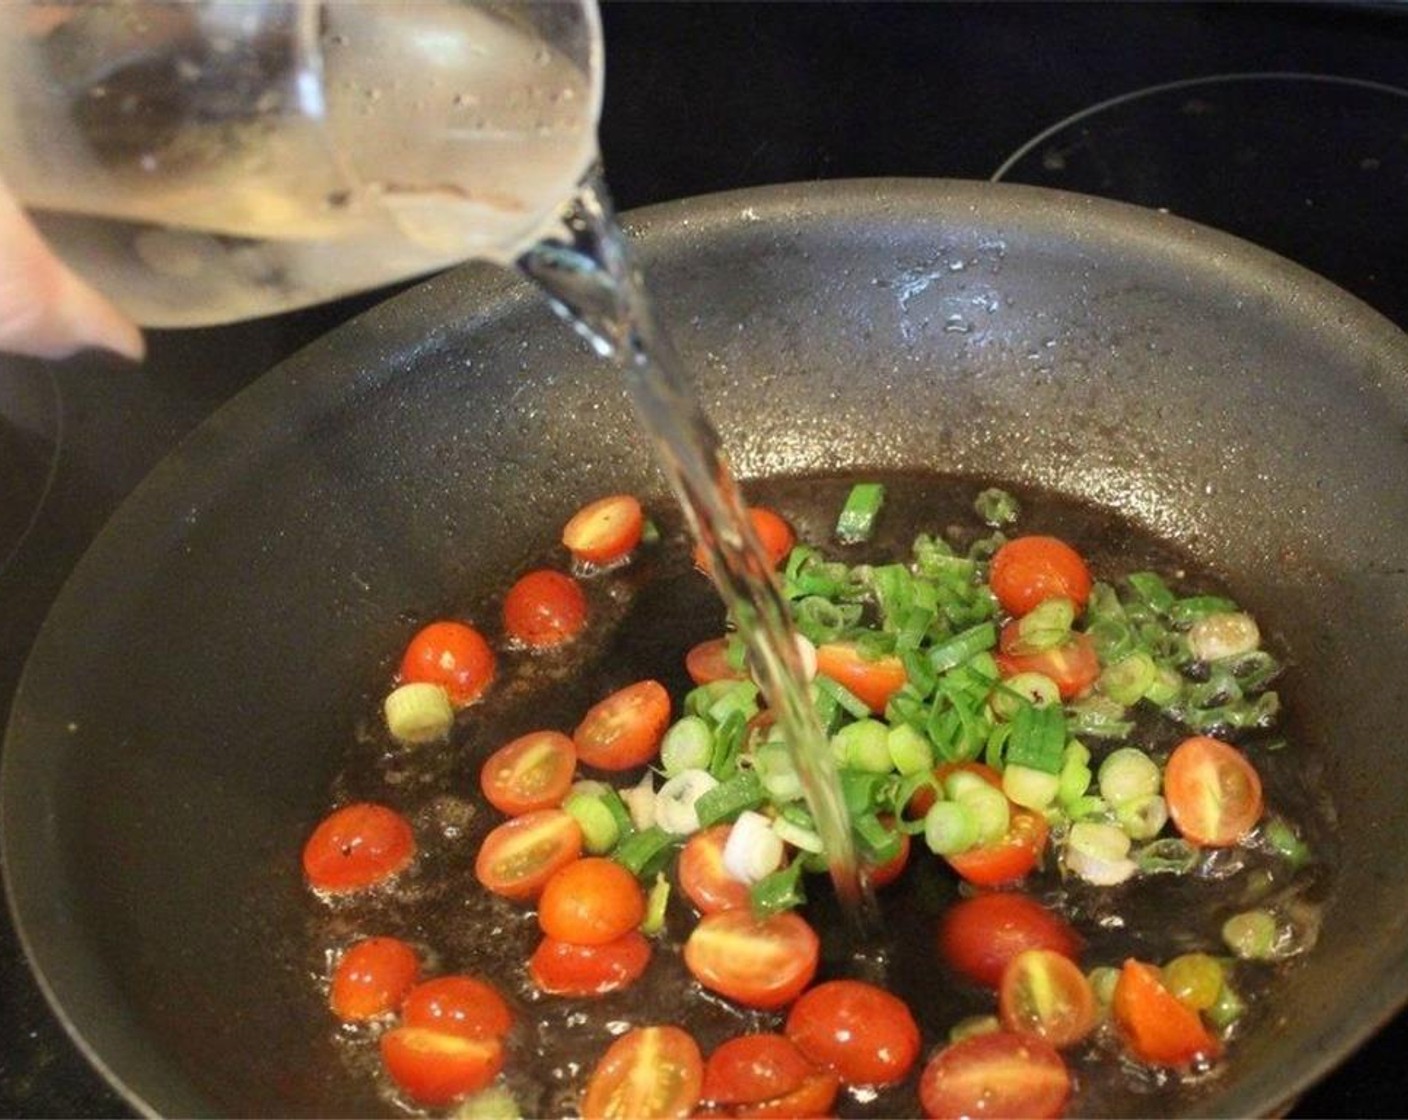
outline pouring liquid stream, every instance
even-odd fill
[[[740,490],[727,465],[718,436],[683,377],[673,347],[656,323],[599,174],[588,178],[558,225],[519,258],[517,268],[547,294],[555,310],[624,372],[634,406],[695,537],[709,557],[713,580],[747,647],[752,666],[787,743],[824,849],[835,890],[858,933],[876,927],[874,899],[861,875],[833,755],[813,708],[789,614],[767,559],[752,530]]]

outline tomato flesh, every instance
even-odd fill
[[[906,1077],[918,1058],[921,1041],[919,1029],[905,1002],[883,989],[861,981],[840,980],[823,983],[805,992],[791,1009],[785,1027],[786,1034],[808,1059],[835,1072],[844,1084],[856,1086],[881,1086],[895,1083]]]
[[[465,707],[479,699],[495,677],[496,658],[490,645],[477,630],[466,624],[454,621],[437,621],[426,626],[413,637],[404,654],[400,669],[402,683],[427,682],[443,686],[455,708]]]
[[[616,940],[639,926],[645,915],[645,896],[639,882],[633,874],[614,860],[598,857],[587,857],[570,862],[554,873],[545,885],[538,903],[538,922],[544,933],[551,938],[579,945],[597,945]]]
[[[556,808],[530,812],[514,818],[492,830],[485,839],[476,858],[475,873],[479,882],[491,891],[516,901],[531,901],[539,896],[548,880],[559,868],[581,856],[582,834],[578,822],[566,812]]]
[[[1047,599],[1062,597],[1074,601],[1078,615],[1087,602],[1092,584],[1090,572],[1081,556],[1065,542],[1050,536],[1033,535],[1015,538],[1002,545],[993,556],[989,571],[989,585],[1007,613],[1021,617]]]
[[[810,1120],[829,1116],[841,1086],[840,1077],[828,1070],[813,1070],[797,1088],[784,1095],[752,1104],[734,1106],[729,1112],[736,1120]]]
[[[606,770],[623,770],[646,764],[654,758],[670,721],[671,703],[667,690],[658,681],[646,680],[632,684],[613,693],[592,707],[575,730],[573,738],[580,760],[590,766]]]
[[[1229,744],[1208,736],[1193,736],[1181,742],[1170,755],[1164,774],[1164,789],[1170,817],[1181,834],[1192,843],[1215,847],[1234,846],[1255,826],[1263,811],[1263,795],[1259,774],[1242,753]]]
[[[542,940],[529,961],[529,972],[536,986],[549,994],[578,997],[600,996],[628,987],[643,974],[652,956],[651,943],[637,931],[632,931],[617,940],[598,945],[577,945],[547,937]]]
[[[520,736],[493,753],[485,762],[480,772],[481,789],[489,803],[506,815],[517,816],[527,812],[560,806],[570,791],[576,767],[576,747],[568,736],[556,731],[537,731]]]
[[[1012,806],[1008,833],[996,843],[946,857],[948,863],[967,881],[978,886],[989,887],[1006,885],[1021,879],[1036,867],[1044,850],[1049,831],[1045,818],[1040,814],[1024,808]]]
[[[660,1120],[690,1117],[700,1099],[703,1075],[703,1058],[695,1041],[684,1031],[674,1026],[650,1026],[633,1029],[614,1041],[593,1071],[582,1102],[583,1120]]]
[[[1053,1047],[1037,1038],[1000,1031],[976,1035],[944,1048],[926,1065],[920,1080],[920,1101],[926,1116],[937,1119],[980,1118],[1023,1120],[1060,1117],[1071,1091],[1071,1079],[1064,1061]]]
[[[743,680],[748,676],[744,670],[733,668],[728,659],[729,640],[725,637],[705,640],[692,647],[686,655],[686,670],[695,685],[704,685],[720,680]]]
[[[329,893],[344,893],[363,889],[385,881],[408,866],[415,853],[414,834],[408,821],[393,809],[376,803],[362,802],[345,806],[333,812],[318,825],[303,848],[302,862],[306,879],[315,889]]]
[[[1070,924],[1030,896],[1011,892],[992,892],[960,900],[947,910],[939,924],[938,941],[941,956],[951,968],[977,984],[996,989],[1009,962],[1021,953],[1033,949],[1049,950],[1075,960],[1081,950],[1081,938]]]
[[[759,919],[748,908],[706,914],[687,939],[684,949],[685,965],[702,986],[739,1003],[763,1010],[774,1010],[792,1002],[813,979],[819,960],[819,941],[814,931],[798,914],[786,912]]]
[[[1081,1041],[1093,1030],[1098,1020],[1098,1009],[1091,985],[1078,966],[1063,954],[1047,949],[1028,949],[1017,955],[1005,968],[1000,984],[999,1002],[1000,1018],[1004,1027],[1016,1033],[1034,1035],[1060,1049]]]
[[[488,982],[471,976],[455,974],[433,978],[415,986],[406,996],[401,1009],[403,1023],[407,1026],[422,1028],[463,1038],[478,1039],[501,1037],[514,1025],[512,1012],[498,991]]]
[[[395,937],[372,937],[360,941],[349,947],[339,960],[331,981],[329,1000],[331,1008],[338,1017],[346,1021],[362,1021],[381,1017],[395,1012],[418,979],[420,968],[416,953],[409,944]]]
[[[788,1037],[774,1033],[745,1034],[724,1042],[709,1057],[705,1067],[702,1094],[705,1100],[721,1105],[755,1104],[785,1096],[797,1090],[815,1070],[812,1064]]]
[[[1132,959],[1125,962],[1115,986],[1111,1009],[1121,1035],[1134,1055],[1148,1064],[1174,1067],[1187,1065],[1198,1059],[1217,1057],[1221,1049],[1220,1043],[1205,1027],[1199,1015],[1176,997],[1163,983],[1158,968]]]
[[[724,866],[723,853],[733,825],[720,824],[696,833],[686,842],[679,859],[677,873],[680,887],[695,907],[703,914],[750,906],[750,887],[731,875]]]
[[[497,1076],[505,1060],[500,1038],[466,1038],[426,1028],[401,1026],[380,1036],[380,1053],[387,1072],[400,1088],[422,1105],[440,1107],[484,1088]]]
[[[588,609],[585,593],[577,581],[564,573],[544,569],[527,573],[512,585],[504,601],[503,614],[505,632],[517,642],[534,649],[545,649],[559,646],[577,637],[586,624]]]
[[[581,508],[566,524],[562,533],[562,542],[579,562],[592,565],[608,565],[623,559],[638,546],[643,533],[644,515],[640,502],[632,495],[618,494],[598,499]]]

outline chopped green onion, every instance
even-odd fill
[[[1068,755],[1063,764],[1060,775],[1056,799],[1059,804],[1067,808],[1086,795],[1092,779],[1092,773],[1088,765],[1076,757]]]
[[[804,796],[800,777],[797,773],[789,749],[785,743],[780,741],[770,741],[760,744],[754,751],[754,769],[769,797],[776,802],[794,801]]]
[[[1072,735],[1100,739],[1124,739],[1134,730],[1134,722],[1124,719],[1125,713],[1123,706],[1103,695],[1094,693],[1067,706],[1068,730]]]
[[[1158,766],[1147,754],[1137,748],[1125,747],[1116,750],[1104,759],[1098,770],[1098,782],[1100,795],[1117,810],[1122,804],[1158,793],[1161,785],[1162,776]]]
[[[618,792],[609,786],[596,796],[612,815],[617,825],[619,837],[623,838],[633,833],[636,829],[628,807]]]
[[[1109,966],[1097,966],[1089,971],[1087,977],[1098,1004],[1107,1009],[1113,1001],[1114,990],[1119,978],[1120,970]]]
[[[1009,763],[1003,774],[1003,791],[1009,800],[1023,807],[1039,811],[1043,810],[1055,800],[1059,792],[1061,779],[1059,775],[1036,769],[1021,764]]]
[[[714,746],[714,736],[707,721],[696,715],[686,715],[670,727],[661,741],[660,754],[661,765],[666,775],[672,776],[688,769],[705,769],[709,766]]]
[[[646,912],[639,928],[641,932],[647,936],[653,936],[664,930],[667,905],[671,891],[670,880],[661,872],[657,872],[654,882],[647,895]]]
[[[735,817],[744,810],[758,808],[768,799],[759,778],[754,772],[744,770],[702,795],[693,805],[702,829]]]
[[[1142,873],[1151,874],[1167,873],[1172,874],[1187,874],[1197,866],[1201,857],[1198,849],[1181,838],[1170,837],[1150,842],[1134,852],[1134,859]]]
[[[677,835],[688,835],[698,831],[702,826],[696,808],[700,800],[719,786],[719,781],[706,771],[699,769],[685,770],[668,779],[656,794],[654,808],[656,825],[668,832]]]
[[[1297,870],[1308,862],[1312,856],[1309,847],[1285,818],[1275,814],[1266,822],[1264,836],[1269,845],[1288,862],[1293,870]]]
[[[638,877],[643,877],[649,873],[660,869],[658,865],[671,853],[679,842],[679,838],[653,825],[624,838],[611,857]]]
[[[1004,793],[980,779],[980,785],[965,790],[957,801],[973,818],[977,826],[979,847],[999,841],[1006,835],[1010,825],[1010,809],[1008,799]]]
[[[491,1085],[459,1101],[451,1115],[451,1120],[521,1120],[522,1113],[513,1095],[505,1086]]]
[[[1238,958],[1249,960],[1272,960],[1279,954],[1281,934],[1275,915],[1264,909],[1254,909],[1234,915],[1225,922],[1221,931],[1224,942]]]
[[[1001,719],[1010,720],[1014,717],[1019,706],[1024,703],[1034,707],[1045,707],[1060,703],[1059,687],[1051,678],[1039,672],[1030,671],[1016,674],[1004,680],[994,688],[989,701],[995,714]]]
[[[1218,661],[1247,654],[1257,650],[1260,644],[1260,632],[1256,622],[1248,613],[1237,611],[1216,611],[1197,618],[1190,628],[1187,637],[1190,651],[1196,659],[1206,662]]]
[[[958,854],[969,850],[978,845],[978,822],[972,813],[961,803],[950,801],[937,801],[928,811],[924,819],[924,835],[927,846],[937,855],[944,856]]]
[[[1097,886],[1112,886],[1129,879],[1138,869],[1136,863],[1128,858],[1130,839],[1127,834],[1115,825],[1085,821],[1071,824],[1063,854],[1065,865],[1080,878]]]
[[[771,827],[770,819],[756,811],[744,810],[731,827],[722,854],[723,868],[735,879],[750,884],[759,881],[780,867],[785,859],[784,842]]]
[[[784,842],[805,852],[817,854],[823,852],[824,846],[818,834],[814,830],[780,815],[771,822],[771,827]]]
[[[831,737],[830,744],[839,764],[850,769],[882,774],[888,773],[893,769],[889,746],[889,729],[886,724],[874,719],[862,719],[844,726]]]
[[[821,596],[809,596],[796,601],[793,610],[793,619],[800,633],[816,644],[823,644],[834,640],[859,622],[862,612],[860,604],[839,604]]]
[[[659,527],[652,519],[645,518],[642,525],[641,543],[646,544],[655,544],[659,542],[661,535]]]
[[[932,745],[922,733],[910,724],[902,723],[887,729],[886,746],[892,767],[901,774],[906,776],[918,773],[926,773],[934,768],[934,759]]]
[[[883,504],[885,493],[884,485],[879,483],[858,483],[852,487],[836,523],[836,535],[841,544],[853,544],[867,542],[873,534],[876,520]]]
[[[1148,794],[1123,801],[1117,804],[1111,802],[1119,824],[1132,840],[1140,841],[1153,839],[1161,832],[1168,819],[1168,811],[1165,799],[1157,794]]]
[[[1081,821],[1094,821],[1100,823],[1111,823],[1114,819],[1113,812],[1103,798],[1095,795],[1088,795],[1076,798],[1068,803],[1062,803],[1066,815],[1072,822]]]
[[[749,893],[751,907],[755,915],[763,917],[799,906],[806,902],[806,896],[801,877],[805,865],[803,860],[797,858],[789,865],[766,876],[751,886]]]
[[[845,768],[838,770],[838,777],[844,801],[849,814],[853,817],[863,815],[884,803],[884,794],[893,784],[888,775]]]
[[[754,682],[745,680],[714,682],[721,686],[706,713],[709,720],[716,724],[721,724],[732,715],[736,713],[741,715],[745,723],[757,715],[760,709],[758,687]]]
[[[852,819],[852,828],[862,854],[868,863],[874,866],[882,866],[898,855],[902,846],[901,835],[896,828],[885,825],[873,812]]]
[[[1107,666],[1100,674],[1096,686],[1100,691],[1121,705],[1128,706],[1135,704],[1144,697],[1149,687],[1155,683],[1157,669],[1152,657],[1142,650],[1136,650],[1120,660]]]
[[[991,528],[1000,528],[1013,524],[1020,517],[1020,504],[1014,496],[1001,488],[988,488],[980,492],[975,499],[973,507],[976,514]]]
[[[1224,976],[1224,982],[1214,1003],[1204,1014],[1210,1023],[1219,1030],[1225,1031],[1240,1019],[1246,1010],[1246,1003]]]
[[[1006,766],[1021,765],[1053,775],[1058,775],[1062,767],[1067,736],[1065,716],[1061,708],[1055,705],[1040,708],[1027,704],[1018,708],[1011,722],[1011,731],[1005,750]]]
[[[1015,640],[1010,640],[1004,644],[1004,651],[1013,654],[1034,654],[1057,648],[1070,640],[1071,630],[1075,617],[1075,603],[1071,600],[1062,596],[1045,600],[1017,621]]]
[[[1146,687],[1144,697],[1151,703],[1161,708],[1168,708],[1179,700],[1184,690],[1185,680],[1178,672],[1169,666],[1157,665],[1154,677]]]
[[[954,668],[981,652],[992,649],[997,643],[997,628],[991,621],[979,623],[961,632],[946,642],[931,649],[928,655],[930,667],[937,673],[942,673]]]
[[[746,738],[749,718],[740,710],[731,710],[714,731],[711,755],[708,764],[708,773],[718,780],[724,781],[734,776],[737,770],[737,763]]]
[[[1164,965],[1161,971],[1164,986],[1185,1005],[1199,1012],[1207,1011],[1215,1004],[1222,990],[1224,979],[1223,968],[1216,958],[1207,953],[1193,952],[1175,957]]]
[[[1174,605],[1175,597],[1160,577],[1152,572],[1137,572],[1129,574],[1127,581],[1138,600],[1159,615],[1165,614]]]
[[[839,683],[823,675],[818,675],[812,683],[822,693],[828,695],[848,713],[858,719],[871,715],[869,705]]]
[[[384,713],[389,732],[396,741],[404,745],[420,745],[445,740],[453,728],[455,716],[453,707],[446,691],[441,685],[427,682],[414,682],[399,686],[385,698]]]
[[[618,821],[602,797],[572,792],[563,803],[562,808],[577,821],[581,829],[584,849],[591,855],[602,855],[611,850],[622,836]]]
[[[1232,613],[1237,611],[1237,603],[1224,597],[1209,595],[1200,595],[1178,599],[1168,608],[1167,613],[1170,620],[1176,626],[1190,626],[1199,619],[1212,614]]]

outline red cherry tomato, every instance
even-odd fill
[[[681,1120],[692,1115],[700,1099],[704,1063],[697,1044],[686,1032],[674,1026],[649,1026],[631,1030],[612,1043],[591,1075],[581,1107],[583,1120]]]
[[[705,988],[752,1008],[774,1010],[794,1001],[814,976],[819,960],[819,940],[809,925],[798,914],[786,912],[759,919],[747,908],[706,914],[685,942],[684,959],[689,971]]]
[[[1037,1038],[1000,1031],[971,1036],[940,1051],[925,1067],[920,1080],[920,1099],[925,1115],[936,1120],[975,1118],[1035,1120],[1060,1116],[1071,1091],[1070,1075],[1060,1055],[1053,1047]]]
[[[1220,1054],[1221,1044],[1206,1028],[1197,1012],[1188,1007],[1164,986],[1159,970],[1152,965],[1127,959],[1116,982],[1111,1008],[1114,1021],[1132,1053],[1143,1062],[1163,1066],[1184,1066],[1199,1058],[1212,1058]]]
[[[475,872],[477,880],[490,891],[517,901],[530,901],[537,898],[553,872],[581,856],[582,836],[579,824],[570,814],[557,808],[531,812],[514,818],[492,830],[484,840],[476,860]]]
[[[468,624],[452,621],[439,621],[427,625],[413,637],[404,654],[400,670],[402,683],[425,682],[443,685],[454,707],[464,707],[478,700],[495,676],[496,658],[490,646],[480,633]]]
[[[329,998],[331,1010],[344,1021],[362,1021],[381,1017],[398,1011],[407,993],[418,980],[420,968],[416,953],[410,945],[396,937],[370,937],[352,944],[339,960],[332,977]]]
[[[785,1032],[808,1059],[837,1073],[844,1084],[860,1086],[890,1085],[906,1078],[918,1057],[921,1043],[920,1030],[905,1003],[887,991],[867,983],[851,980],[825,982],[803,993],[788,1015]]]
[[[1065,542],[1051,536],[1026,536],[1007,541],[993,556],[989,572],[989,585],[1004,609],[1019,618],[1047,599],[1060,597],[1069,598],[1076,604],[1077,613],[1084,609],[1091,589],[1091,575],[1082,557]]]
[[[1263,812],[1262,786],[1257,771],[1239,750],[1212,737],[1196,736],[1184,740],[1172,753],[1165,768],[1164,791],[1170,816],[1181,835],[1195,844],[1218,847],[1235,845],[1257,823]]]
[[[677,867],[679,885],[694,906],[703,914],[748,907],[750,903],[749,886],[731,875],[724,866],[723,853],[733,825],[720,824],[696,833],[684,844]]]
[[[720,680],[742,680],[747,678],[746,671],[734,668],[728,661],[728,637],[705,640],[691,648],[686,655],[686,671],[697,686]]]
[[[1017,955],[1005,968],[1000,984],[999,1001],[1000,1020],[1005,1028],[1016,1033],[1034,1035],[1060,1049],[1082,1041],[1097,1024],[1099,1013],[1091,985],[1079,967],[1063,954],[1048,949],[1029,949]]]
[[[406,995],[402,1008],[402,1018],[404,1025],[469,1039],[497,1038],[507,1033],[513,1025],[513,1014],[498,991],[488,982],[466,975],[447,975],[428,980],[416,986]]]
[[[645,894],[634,874],[613,860],[599,857],[587,857],[570,862],[554,873],[545,885],[538,903],[538,923],[547,936],[579,945],[598,945],[615,940],[638,927],[645,916]]]
[[[963,879],[977,886],[990,887],[1006,885],[1021,879],[1036,867],[1044,850],[1049,832],[1048,826],[1042,814],[1023,808],[1012,806],[1008,833],[998,842],[945,858]]]
[[[634,930],[613,941],[598,945],[575,945],[545,936],[529,960],[529,973],[538,989],[554,995],[584,997],[604,995],[627,987],[642,975],[649,963],[652,953],[650,942],[641,934]]]
[[[504,630],[511,638],[530,648],[543,649],[561,645],[576,637],[586,625],[588,610],[586,596],[579,583],[570,576],[553,570],[544,569],[529,572],[516,581],[507,594],[503,606]]]
[[[1086,692],[1095,682],[1101,671],[1097,653],[1092,640],[1085,633],[1074,633],[1068,641],[1054,648],[1026,654],[1005,652],[1017,638],[1016,622],[1010,622],[1003,628],[999,651],[995,658],[1000,673],[1004,679],[1023,673],[1035,672],[1046,676],[1057,685],[1062,699],[1070,700]]]
[[[872,889],[882,889],[897,880],[903,873],[908,864],[911,848],[911,838],[907,833],[898,832],[900,846],[896,855],[882,864],[865,868]],[[882,823],[889,827],[893,827],[893,819],[887,815],[880,818]]]
[[[625,558],[640,542],[644,526],[644,514],[639,502],[634,496],[621,494],[601,498],[583,507],[567,522],[562,534],[562,542],[579,562],[594,565],[608,565]]]
[[[903,664],[898,657],[891,655],[874,658],[865,657],[852,643],[826,643],[817,647],[817,672],[840,684],[866,704],[874,714],[882,714],[893,695],[907,682],[907,674]]]
[[[571,739],[557,731],[537,731],[518,737],[492,754],[480,770],[480,784],[486,799],[496,808],[507,815],[517,816],[527,812],[560,806],[570,791],[576,765],[576,749]]]
[[[797,1088],[785,1095],[750,1105],[736,1105],[728,1113],[737,1120],[814,1120],[832,1115],[832,1108],[841,1086],[840,1077],[828,1070],[813,1070]]]
[[[1083,944],[1074,927],[1030,896],[1008,892],[994,892],[959,900],[945,913],[939,925],[938,943],[942,959],[958,973],[978,984],[996,989],[1009,962],[1022,952],[1033,949],[1051,950],[1075,961]]]
[[[302,857],[304,873],[311,886],[323,892],[340,893],[362,889],[384,881],[405,868],[414,856],[415,844],[411,826],[400,814],[385,806],[373,803],[355,803],[334,811],[319,824],[305,845]]]
[[[757,1104],[794,1093],[816,1070],[786,1035],[774,1033],[758,1033],[739,1036],[722,1043],[709,1057],[705,1065],[702,1092],[704,1100],[721,1105]]]
[[[748,516],[754,532],[771,567],[775,569],[784,561],[795,545],[796,537],[790,525],[776,512],[765,507],[749,507]],[[709,556],[702,548],[696,547],[694,554],[695,566],[707,574],[712,566]]]
[[[653,680],[644,680],[618,690],[591,707],[572,735],[580,760],[590,766],[607,770],[622,770],[645,764],[655,757],[670,720],[671,704],[669,695],[663,685]]]
[[[486,1087],[502,1069],[504,1057],[502,1042],[497,1038],[466,1038],[425,1028],[401,1026],[382,1034],[380,1041],[381,1057],[388,1073],[396,1084],[418,1103],[431,1107],[440,1107]]]

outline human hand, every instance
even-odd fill
[[[137,326],[104,297],[74,273],[48,248],[32,222],[0,181],[0,351],[44,358],[62,358],[88,347],[107,349],[136,362],[145,354],[145,343]]]

